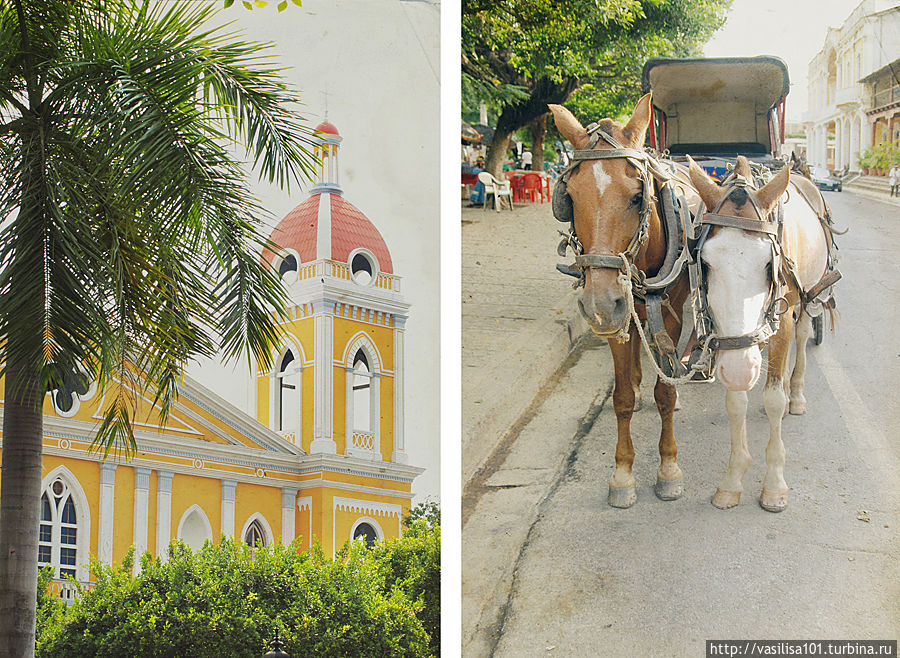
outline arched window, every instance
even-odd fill
[[[65,417],[72,417],[78,411],[81,401],[88,399],[93,395],[96,389],[96,382],[92,382],[87,374],[79,369],[75,372],[67,374],[61,387],[52,391],[51,395],[54,411],[59,415]]]
[[[284,432],[298,432],[300,421],[300,362],[292,350],[288,349],[282,358],[277,375],[276,411],[277,417],[277,429]]]
[[[353,429],[365,432],[371,431],[371,373],[367,357],[363,349],[359,349],[354,357],[352,390],[353,398]]]
[[[298,254],[292,250],[286,250],[274,259],[273,266],[277,270],[280,277],[285,284],[290,284],[296,282],[299,277],[299,273],[300,259]]]
[[[244,535],[244,543],[245,543],[252,548],[260,548],[266,546],[267,541],[266,534],[258,520],[251,522]]]
[[[190,507],[184,514],[181,519],[178,527],[177,536],[181,539],[194,551],[201,549],[207,540],[212,540],[212,530],[208,519],[205,514],[199,506],[195,504]]]
[[[360,523],[356,528],[353,534],[353,541],[363,541],[369,549],[374,545],[374,544],[378,537],[374,528],[369,523]]]
[[[362,286],[370,286],[377,276],[379,270],[377,261],[372,253],[362,249],[357,249],[350,253],[348,261],[350,267],[352,280]]]
[[[78,542],[79,538],[78,515],[74,498],[63,478],[57,476],[44,491],[41,498],[41,517],[39,531],[38,564],[42,567],[49,565],[54,567],[56,577],[77,577]]]

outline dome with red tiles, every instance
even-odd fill
[[[339,135],[337,128],[333,124],[326,120],[324,120],[314,129],[319,133],[333,135]]]
[[[287,214],[276,227],[269,238],[282,250],[291,249],[297,253],[301,264],[320,259],[328,259],[347,263],[351,254],[358,249],[364,249],[376,258],[378,272],[393,273],[390,252],[380,232],[363,213],[339,194],[324,192],[314,194]],[[272,263],[274,255],[270,250],[264,254],[264,261]]]

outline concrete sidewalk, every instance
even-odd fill
[[[462,207],[462,485],[464,489],[537,395],[543,385],[557,369],[587,326],[577,313],[572,279],[557,272],[554,266],[559,262],[570,262],[556,255],[557,231],[564,226],[553,218],[550,203],[516,204],[514,211]]]

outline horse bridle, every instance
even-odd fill
[[[778,329],[781,315],[788,310],[789,305],[782,292],[786,284],[785,259],[781,245],[781,236],[783,225],[783,206],[780,200],[771,220],[765,216],[756,198],[754,189],[744,177],[734,171],[724,184],[726,192],[711,213],[702,213],[697,224],[709,226],[722,226],[760,234],[769,239],[772,252],[772,275],[762,323],[751,332],[738,336],[711,336],[711,346],[717,350],[733,350],[744,349],[766,342]],[[720,214],[719,211],[737,188],[743,188],[757,215],[757,219]],[[698,287],[701,295],[706,296],[706,286],[703,274],[702,261],[702,243],[697,250],[696,259],[700,276]],[[710,326],[714,326],[714,318],[711,318]],[[708,309],[708,304],[704,301],[703,306]]]
[[[632,264],[638,252],[648,239],[651,208],[649,203],[653,193],[652,179],[669,180],[669,174],[645,151],[622,146],[616,139],[597,124],[591,124],[587,128],[590,139],[586,149],[574,150],[571,164],[561,173],[554,196],[553,213],[559,221],[571,222],[569,233],[565,234],[559,250],[563,256],[566,246],[571,247],[576,256],[574,264],[581,276],[579,283],[583,284],[584,270],[588,268],[609,268],[623,271],[631,267],[631,276],[640,284],[643,275]],[[573,209],[565,187],[571,173],[582,161],[624,158],[637,169],[642,186],[642,201],[639,213],[639,224],[626,249],[620,253],[584,254],[584,249],[575,232]],[[595,149],[601,138],[610,145],[610,149]]]

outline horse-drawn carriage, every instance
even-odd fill
[[[676,383],[710,380],[715,372],[726,388],[726,405],[731,423],[732,458],[712,502],[723,509],[737,505],[749,460],[746,432],[747,392],[760,377],[762,347],[768,345],[769,365],[762,397],[770,423],[770,442],[766,452],[767,471],[759,504],[769,511],[781,511],[788,505],[780,418],[786,413],[804,414],[805,343],[812,332],[811,318],[833,308],[831,288],[840,276],[836,270],[830,211],[811,180],[791,173],[779,151],[783,142],[784,103],[789,87],[787,70],[780,58],[758,57],[710,59],[654,59],[645,64],[643,79],[645,93],[625,126],[607,118],[585,127],[562,106],[550,106],[558,129],[575,146],[571,166],[559,177],[553,199],[554,217],[570,226],[558,248],[559,255],[574,252],[574,265],[559,267],[584,288],[577,305],[595,334],[609,339],[615,367],[614,405],[618,430],[615,470],[609,484],[609,504],[627,508],[636,500],[630,420],[640,393],[642,345],[658,373],[654,395],[662,420],[656,495],[666,501],[682,495],[682,473],[677,464],[672,422]],[[789,373],[788,362],[793,342],[797,345],[794,370]],[[709,175],[724,181],[721,188]],[[649,133],[651,148],[643,147]]]
[[[678,59],[674,58],[652,58],[645,63],[642,74],[642,92],[652,93],[651,124],[648,132],[650,147],[664,153],[671,161],[685,163],[688,155],[716,181],[723,181],[733,169],[738,156],[747,157],[759,183],[764,182],[787,162],[781,153],[785,138],[785,107],[790,84],[787,66],[781,58],[770,56]],[[813,317],[813,342],[820,345],[824,335],[824,313]],[[824,199],[815,193],[815,200],[828,212]]]

